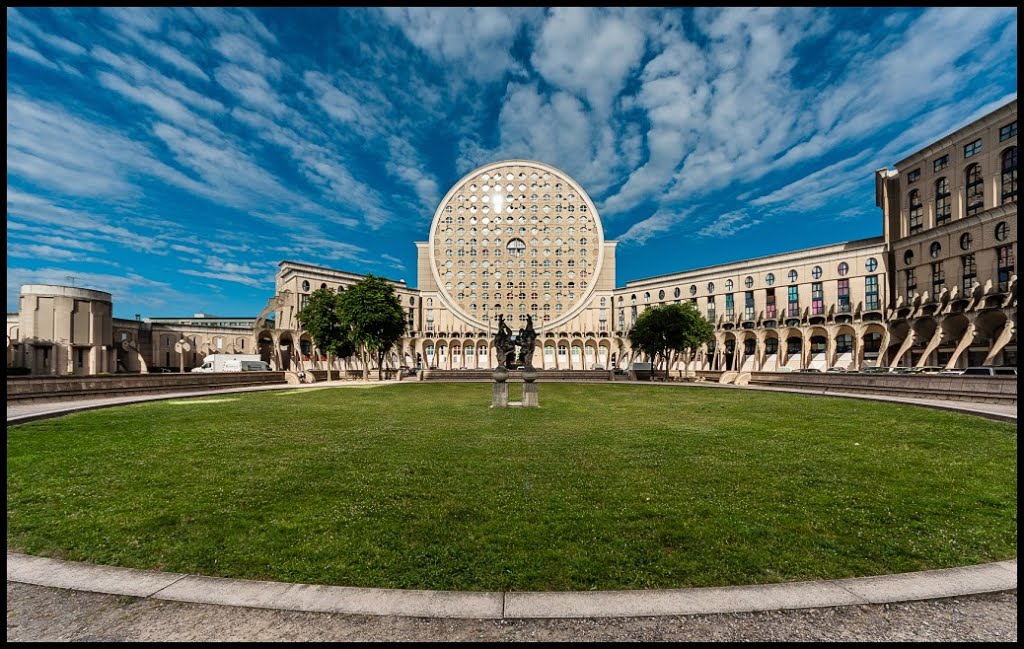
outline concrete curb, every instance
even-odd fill
[[[1017,559],[986,564],[902,574],[833,580],[745,586],[634,591],[540,592],[469,592],[378,589],[244,580],[169,573],[87,564],[7,552],[7,581],[50,587],[185,602],[296,611],[367,615],[489,619],[645,617],[746,612],[872,604],[942,598],[1016,590]],[[290,385],[140,396],[83,403],[42,404],[35,412],[8,416],[8,425],[64,415],[73,412],[157,400],[185,398],[258,390],[340,387],[357,384],[339,382],[335,385],[313,384],[306,386]],[[982,409],[984,404],[966,404],[787,389],[711,385],[701,387],[772,390],[812,395],[858,398],[949,410],[1015,423],[1017,416]]]
[[[893,575],[836,580],[728,587],[635,591],[556,592],[467,592],[378,589],[257,581],[185,575],[96,565],[31,556],[7,551],[7,581],[42,586],[183,602],[308,612],[392,616],[489,619],[644,617],[730,613],[844,606],[942,598],[1017,590],[1017,559],[981,565]]]

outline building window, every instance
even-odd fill
[[[1001,157],[1001,203],[1017,202],[1017,147],[1013,146],[1004,151]]]
[[[952,202],[950,197],[949,184],[947,179],[944,177],[937,180],[935,184],[935,204],[936,224],[941,224],[948,220],[951,216],[951,208]]]
[[[747,320],[754,320],[754,296],[753,291],[745,291],[744,312],[744,318]]]
[[[697,291],[697,287],[695,285],[691,285],[690,290],[689,288],[690,295],[696,295]]]
[[[749,276],[745,279],[744,283],[746,288],[752,288],[754,281],[752,277],[753,276]]]
[[[733,280],[730,279],[726,281],[725,286],[725,290],[728,291],[732,291],[734,287],[734,285]]]
[[[728,319],[732,319],[734,316],[734,297],[732,293],[727,293],[725,296],[725,317]]]
[[[999,241],[1005,241],[1008,235],[1008,226],[1006,222],[1002,221],[997,224],[995,228],[995,238]]]
[[[968,168],[965,175],[966,187],[966,195],[967,215],[974,215],[980,212],[984,209],[984,191],[983,182],[980,165],[975,163]]]
[[[681,289],[678,287],[676,287],[673,292],[675,298],[680,298],[681,294]]]
[[[1016,136],[1017,134],[1017,120],[1014,120],[1013,122],[1000,128],[999,135],[999,141],[1001,142]]]
[[[911,171],[907,175],[907,183],[911,184],[919,180],[920,176],[920,167]]]
[[[812,307],[812,315],[821,315],[824,313],[823,300],[823,284],[820,282],[814,282],[811,287]]]
[[[301,288],[302,286],[302,291],[309,291],[310,289],[310,284],[308,281],[304,280],[302,283]]]
[[[1009,281],[1011,276],[1014,272],[1015,262],[1012,245],[1007,245],[997,248],[998,268],[998,290],[1006,293],[1009,289]]]
[[[840,313],[849,313],[851,310],[850,296],[849,279],[840,279],[838,282],[838,309]]]
[[[876,259],[872,257],[867,260],[865,266],[866,270],[870,273],[873,272],[877,269],[878,263]]]
[[[820,279],[822,275],[823,272],[820,266],[815,266],[812,270],[812,278],[815,279]]]
[[[707,308],[707,318],[709,321],[714,322],[716,315],[716,306],[713,298],[709,298]]]
[[[932,264],[931,263],[932,285],[932,295],[933,299],[937,297],[944,284],[944,274],[942,262],[937,262]]]
[[[915,268],[908,268],[905,272],[905,285],[907,297],[908,299],[912,299],[916,294],[917,286]]]
[[[841,276],[846,276],[849,271],[849,265],[845,262],[841,262],[838,267],[838,274]]]
[[[865,306],[866,310],[879,310],[880,306],[878,282],[878,275],[870,275],[865,277]]]
[[[962,257],[963,272],[962,281],[962,289],[965,295],[971,293],[976,283],[976,266],[975,257],[972,253]]]
[[[797,271],[794,269],[789,271],[788,275],[788,279],[790,283],[794,283],[797,281],[798,275]]]
[[[962,234],[960,238],[960,248],[965,251],[970,250],[973,241],[971,233],[967,232]]]
[[[714,283],[713,282],[709,282],[707,286],[707,290],[709,294],[710,294],[714,293],[715,287]]]
[[[776,318],[776,305],[775,290],[772,288],[766,290],[766,318],[773,320]]]
[[[909,233],[913,234],[921,230],[923,226],[923,204],[920,198],[920,191],[915,189],[909,194]]]
[[[771,286],[774,284],[775,280],[774,274],[772,273],[768,273],[765,277],[765,281],[766,285]]]
[[[982,148],[982,141],[980,138],[969,144],[964,146],[964,158],[966,159],[971,157],[978,153],[980,153]]]
[[[937,258],[941,252],[941,244],[938,242],[933,242],[930,247],[929,252],[932,259]]]
[[[658,297],[659,301],[663,301],[665,298],[665,291],[663,290],[659,290]]]
[[[798,286],[788,286],[788,313],[789,317],[799,317],[799,307]]]
[[[936,159],[933,163],[933,172],[936,172],[948,166],[949,159],[949,155],[947,154],[941,157]]]

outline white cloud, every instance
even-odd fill
[[[634,224],[622,235],[618,238],[619,242],[641,245],[654,236],[672,229],[679,224],[687,220],[693,210],[674,211],[660,210],[651,216]]]
[[[711,223],[698,230],[696,234],[700,237],[711,238],[724,238],[732,235],[740,231],[761,223],[760,219],[751,217],[743,211],[735,211],[720,216]]]
[[[557,7],[550,10],[537,38],[531,62],[546,81],[586,99],[591,109],[605,117],[611,112],[613,102],[622,89],[629,74],[640,62],[645,50],[645,21],[636,9],[613,9],[578,7]]]
[[[509,70],[518,70],[519,66],[510,54],[517,33],[523,25],[540,17],[540,10],[525,8],[468,7],[464,8],[385,7],[381,9],[382,14],[401,29],[405,36],[428,56],[440,63],[453,66],[459,74],[481,81],[500,80]]]

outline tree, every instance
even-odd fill
[[[355,353],[355,345],[351,337],[350,328],[342,319],[340,311],[340,296],[328,288],[321,288],[312,293],[305,305],[296,315],[298,322],[310,335],[317,348],[328,355],[327,381],[331,381],[331,367],[332,357],[347,358]]]
[[[365,279],[353,285],[338,295],[340,317],[343,324],[348,326],[351,340],[363,350],[364,362],[364,379],[367,375],[366,352],[374,353],[378,360],[378,380],[383,378],[383,361],[386,354],[401,338],[405,330],[405,315],[400,301],[391,285],[386,280],[369,274]]]
[[[681,303],[656,306],[643,311],[637,319],[628,335],[632,347],[647,355],[656,366],[658,357],[666,361],[666,380],[668,377],[669,362],[672,352],[681,353],[686,350],[694,352],[703,344],[712,340],[714,336],[713,325],[704,318],[692,303]]]

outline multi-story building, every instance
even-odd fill
[[[674,368],[755,370],[910,365],[966,366],[1016,364],[1017,104],[1015,100],[876,174],[876,205],[882,209],[882,236],[629,281],[615,288],[615,241],[605,240],[600,213],[583,188],[564,172],[539,162],[512,159],[471,170],[448,191],[435,212],[426,241],[418,242],[417,289],[389,279],[407,312],[407,333],[386,364],[448,368],[488,368],[494,366],[493,335],[500,317],[514,330],[531,318],[539,335],[534,366],[552,369],[586,369],[624,366],[637,358],[628,343],[628,332],[643,308],[689,300],[715,325],[715,339],[691,357],[677,360]],[[276,279],[275,292],[261,313],[240,329],[223,320],[156,318],[143,322],[110,318],[110,294],[67,287],[23,286],[20,314],[8,314],[8,362],[40,373],[138,371],[148,366],[197,366],[207,352],[257,350],[278,369],[311,369],[326,363],[294,316],[317,288],[344,289],[364,276],[305,263],[282,261]],[[358,366],[358,359],[338,360],[338,367]],[[40,312],[54,309],[49,321]]]

